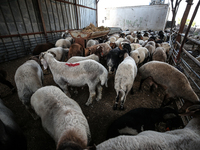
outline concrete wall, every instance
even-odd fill
[[[165,27],[166,22],[168,18],[169,10],[169,5],[165,4],[161,5],[155,5],[135,6],[123,7],[109,8],[105,8],[105,12],[103,12],[103,15],[99,16],[99,26],[104,25],[102,26],[115,27],[120,27],[124,30],[128,29],[132,31],[133,30],[150,30],[148,29],[157,30],[163,30]]]

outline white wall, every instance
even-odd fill
[[[137,6],[121,7],[109,8],[105,8],[104,13],[100,15],[99,16],[98,25],[101,26],[101,25],[111,27],[120,27],[124,30],[128,29],[131,30],[146,30],[150,29],[155,30],[163,30],[165,26],[168,17],[169,11],[169,5],[165,4],[163,5],[151,5]]]

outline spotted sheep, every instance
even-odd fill
[[[117,96],[116,97],[115,103],[113,107],[114,110],[117,109],[119,99],[119,95],[120,93],[122,94],[121,99],[120,109],[123,110],[124,108],[124,104],[126,100],[126,98],[129,92],[133,88],[133,84],[136,76],[137,74],[137,67],[133,58],[128,55],[128,53],[125,53],[124,55],[124,59],[119,65],[116,72],[115,78],[114,87],[116,91]]]
[[[77,63],[72,63],[60,62],[55,59],[52,53],[44,52],[41,57],[41,62],[45,70],[48,66],[53,74],[53,78],[55,82],[59,85],[64,92],[66,94],[70,97],[71,97],[69,92],[68,90],[68,86],[72,86],[79,87],[86,85],[88,85],[90,94],[89,98],[86,104],[88,107],[92,102],[93,100],[96,96],[96,89],[97,87],[98,94],[96,100],[99,101],[102,97],[102,86],[105,85],[107,86],[107,79],[108,73],[105,67],[99,63],[93,60],[88,60],[80,61]]]

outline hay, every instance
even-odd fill
[[[85,33],[89,33],[101,31],[106,31],[110,29],[107,27],[102,26],[98,27],[95,27],[95,24],[94,26],[91,22],[90,25],[84,28],[81,32]]]

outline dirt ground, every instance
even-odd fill
[[[140,79],[141,78],[137,76],[134,83],[134,93],[132,96],[129,92],[125,105],[125,111],[115,110],[115,112],[112,108],[116,95],[114,88],[114,76],[109,76],[108,84],[108,88],[104,87],[103,88],[102,100],[98,102],[94,100],[92,105],[88,107],[85,104],[89,96],[88,87],[78,88],[78,95],[74,94],[72,90],[70,92],[74,100],[78,102],[82,109],[85,115],[88,120],[92,136],[92,140],[96,145],[102,142],[106,139],[106,135],[107,129],[111,122],[118,118],[118,117],[135,108],[143,107],[152,108],[159,108],[161,104],[164,97],[164,93],[161,88],[155,89],[153,93],[149,93],[149,88],[144,82],[143,86],[143,90],[140,92],[138,91]],[[44,131],[41,124],[41,120],[34,120],[31,116],[26,110],[19,99],[17,93],[12,94],[10,90],[7,86],[0,84],[0,94],[4,103],[8,108],[12,110],[16,117],[17,122],[23,131],[27,139],[28,146],[28,150],[55,150],[56,148],[54,140]],[[28,60],[29,56],[27,56],[22,58],[8,62],[0,64],[0,68],[2,68],[8,72],[8,75],[7,79],[12,82],[13,85],[15,85],[14,79],[14,75],[17,68],[21,65],[27,60]],[[53,79],[51,74],[47,74],[49,75],[44,75],[44,86],[51,85],[56,85]]]

